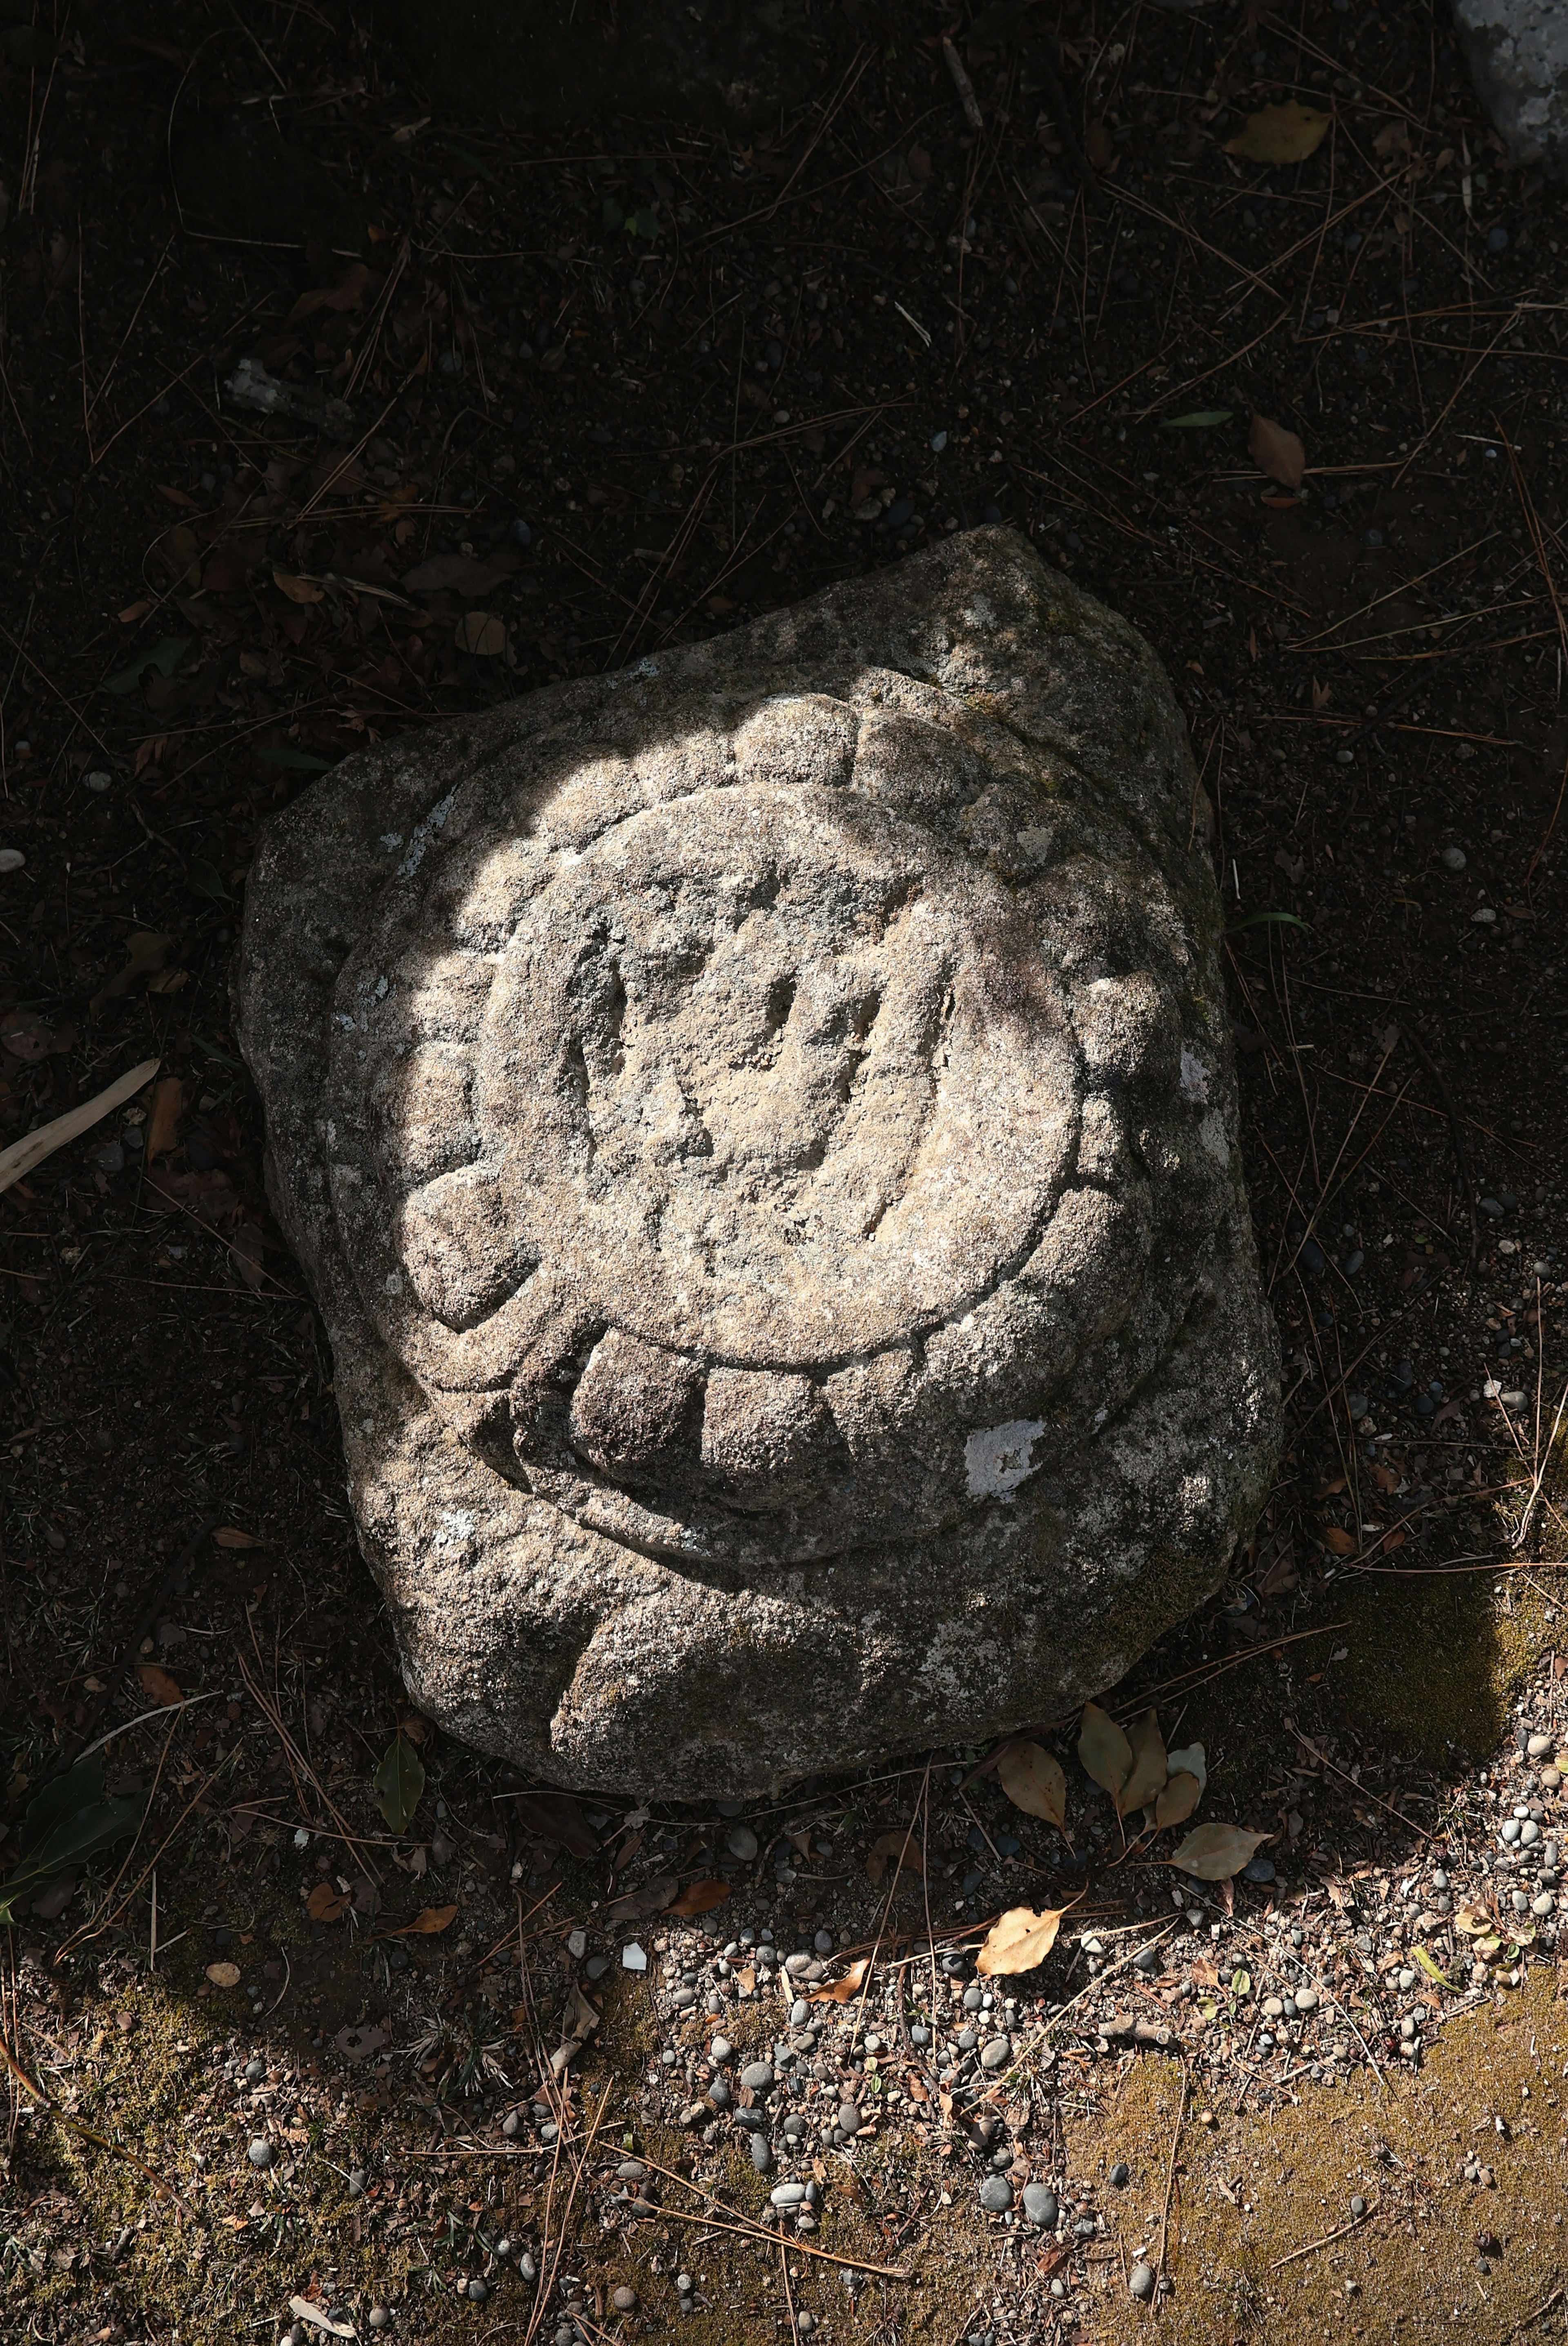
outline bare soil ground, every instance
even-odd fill
[[[1552,1887],[1564,1717],[1557,1419],[1563,1382],[1562,206],[1504,160],[1479,117],[1442,15],[1411,7],[992,7],[982,16],[819,9],[814,93],[744,130],[617,117],[545,134],[443,111],[395,49],[346,9],[175,4],[0,28],[0,442],[11,542],[0,657],[0,1145],[155,1058],[158,1084],[0,1197],[5,1846],[61,1766],[104,1736],[108,1796],[146,1800],[139,1831],[26,1900],[0,1952],[9,2115],[0,2179],[0,2300],[15,2336],[60,2342],[369,2335],[374,2308],[398,2338],[972,2340],[1528,2337],[1562,2330],[1563,2025]],[[1075,1721],[1037,1723],[1068,1771],[1072,1842],[1009,1805],[984,1749],[934,1753],[741,1817],[530,1805],[526,1788],[408,1717],[387,1626],[353,1546],[325,1342],[264,1204],[255,1103],[228,1026],[228,970],[258,825],[355,745],[713,631],[962,526],[1004,519],[1147,631],[1175,678],[1216,820],[1257,1236],[1288,1351],[1290,1448],[1257,1539],[1224,1596],[1105,1699],[1207,1755],[1204,1814],[1263,1834],[1273,1879],[1196,1891],[1136,1862],[1074,1757]],[[1077,1901],[1053,1956],[970,2018],[973,1951],[1000,1910]],[[713,2034],[791,2059],[763,2108],[770,2171],[710,2094]],[[859,1994],[798,2028],[756,1952],[764,1928],[833,1982],[867,1957]],[[1302,161],[1232,153],[1252,117],[1293,105],[1330,118]],[[400,1724],[425,1770],[419,1806],[394,1832],[373,1781]],[[728,1892],[706,1915],[609,1912],[667,1874]],[[816,2185],[815,2234],[769,2215],[781,2176]],[[226,389],[242,358],[288,387],[270,417]],[[1059,2231],[1023,2218],[1028,2182],[1058,2197]],[[982,2210],[987,2172],[1011,2180],[1011,2216]]]

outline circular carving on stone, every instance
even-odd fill
[[[640,760],[590,744],[565,758],[529,821],[489,821],[431,841],[417,883],[340,978],[335,1086],[377,1165],[339,1166],[336,1204],[366,1301],[386,1337],[489,1461],[569,1515],[643,1550],[756,1566],[937,1529],[1014,1493],[1085,1430],[1073,1375],[1097,1347],[1101,1414],[1134,1387],[1180,1317],[1182,1280],[1150,1273],[1150,1252],[1180,1185],[1154,1210],[1148,1175],[1163,1119],[1196,1120],[1182,1086],[1179,1011],[1158,971],[1104,966],[1105,876],[1051,851],[1048,795],[988,770],[952,706],[927,692],[913,711],[894,678],[855,706],[822,694],[769,697]],[[1029,840],[1024,873],[1000,868],[986,832]]]

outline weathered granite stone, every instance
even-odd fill
[[[269,1118],[271,1197],[328,1321],[360,1538],[393,1614],[410,1690],[452,1732],[560,1782],[693,1797],[738,1792],[1048,1717],[1105,1684],[1217,1585],[1268,1485],[1278,1442],[1277,1336],[1259,1284],[1242,1180],[1207,811],[1166,679],[1143,639],[1002,529],[985,529],[732,634],[353,757],[268,827],[249,884],[237,1015]]]
[[[1453,0],[1454,19],[1478,94],[1515,162],[1537,165],[1558,182],[1568,178],[1568,6],[1563,0]]]

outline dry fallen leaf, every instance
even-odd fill
[[[639,1890],[625,1893],[610,1902],[606,1909],[606,1919],[616,1921],[645,1919],[663,1910],[678,1885],[674,1873],[664,1872],[656,1876]]]
[[[454,632],[454,641],[461,651],[481,658],[498,658],[505,653],[507,643],[507,631],[504,621],[481,610],[463,615],[459,620]]]
[[[712,1879],[702,1879],[692,1882],[665,1911],[669,1914],[679,1917],[690,1917],[710,1912],[730,1897],[730,1886],[722,1881]]]
[[[155,1087],[144,1137],[144,1152],[148,1161],[169,1152],[176,1147],[188,1096],[188,1088],[181,1077],[170,1076],[159,1081]]]
[[[349,1902],[331,1882],[324,1880],[316,1884],[306,1900],[306,1908],[312,1920],[322,1923],[333,1923],[341,1919]]]
[[[1340,1556],[1351,1556],[1357,1553],[1357,1542],[1354,1535],[1339,1526],[1326,1525],[1319,1528],[1319,1536],[1323,1545],[1335,1554]]]
[[[300,606],[319,604],[325,599],[326,589],[312,580],[274,569],[273,577],[275,586],[290,601]]]
[[[1201,1796],[1202,1787],[1196,1776],[1185,1770],[1177,1770],[1170,1775],[1156,1803],[1156,1825],[1163,1829],[1184,1822],[1191,1816]]]
[[[96,1016],[107,1001],[119,998],[129,992],[137,979],[162,967],[175,941],[173,935],[135,931],[125,939],[126,963],[92,997],[88,1006]]]
[[[240,1979],[239,1968],[230,1961],[218,1961],[207,1966],[205,1975],[211,1984],[221,1989],[229,1989],[238,1985]]]
[[[866,1875],[873,1886],[879,1885],[884,1877],[889,1860],[894,1861],[897,1872],[909,1871],[922,1876],[925,1871],[922,1849],[918,1840],[909,1832],[896,1830],[881,1834],[873,1843],[866,1860]]]
[[[846,2003],[860,1991],[871,1964],[869,1957],[856,1960],[843,1977],[835,1982],[813,1990],[808,2001],[830,2001],[841,2004]]]
[[[1305,471],[1305,449],[1299,436],[1256,413],[1252,417],[1247,444],[1249,456],[1266,476],[1294,492],[1301,487]]]
[[[587,1860],[598,1856],[599,1838],[587,1824],[580,1805],[571,1795],[556,1792],[535,1791],[512,1795],[517,1821],[524,1829],[566,1850],[572,1855]]]
[[[1328,131],[1331,117],[1327,114],[1291,101],[1270,106],[1248,117],[1239,134],[1225,143],[1225,151],[1244,159],[1265,164],[1282,165],[1302,162],[1317,151]]]
[[[411,1935],[433,1935],[444,1932],[455,1919],[458,1910],[456,1904],[422,1910],[410,1923],[382,1934],[390,1937]]]
[[[212,1536],[215,1545],[230,1550],[249,1550],[262,1547],[267,1544],[259,1536],[234,1526],[223,1526],[214,1531]]]
[[[1015,1739],[1006,1745],[999,1758],[996,1771],[999,1783],[1009,1800],[1024,1813],[1050,1821],[1060,1830],[1064,1828],[1066,1790],[1064,1771],[1055,1758],[1036,1742]]]
[[[1093,1702],[1084,1704],[1077,1749],[1080,1760],[1092,1780],[1116,1799],[1132,1771],[1135,1758],[1130,1744],[1115,1720]]]
[[[151,1662],[141,1662],[137,1665],[137,1674],[144,1689],[157,1702],[168,1705],[179,1704],[183,1699],[182,1688],[173,1677],[158,1664]]]
[[[1230,1880],[1250,1862],[1260,1844],[1269,1837],[1267,1833],[1251,1831],[1231,1825],[1215,1822],[1198,1827],[1186,1836],[1169,1861],[1173,1866],[1197,1878],[1216,1882]]]
[[[1116,1798],[1118,1810],[1125,1815],[1153,1801],[1166,1782],[1167,1770],[1166,1756],[1155,1709],[1151,1707],[1133,1725],[1128,1739],[1132,1755],[1132,1768]]]
[[[1016,1976],[1038,1966],[1054,1946],[1065,1909],[1037,1912],[1023,1906],[1005,1912],[993,1927],[977,1956],[977,1971],[983,1976]]]

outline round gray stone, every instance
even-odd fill
[[[1012,2040],[1004,2035],[989,2041],[981,2051],[981,2066],[987,2070],[997,2070],[1005,2066],[1012,2057]]]
[[[769,2062],[758,2061],[747,2065],[740,2072],[740,2084],[754,2093],[765,2093],[771,2089],[776,2081],[775,2071]]]
[[[1042,2183],[1031,2182],[1025,2186],[1023,2195],[1023,2211],[1028,2221],[1039,2229],[1054,2229],[1059,2218],[1059,2203],[1055,2193]]]
[[[1153,2298],[1156,2283],[1155,2269],[1146,2261],[1140,2259],[1132,2266],[1128,2277],[1129,2292],[1136,2299],[1145,2302]]]
[[[272,2167],[275,2155],[270,2145],[263,2139],[256,2138],[250,2142],[248,2151],[249,2161],[255,2168],[263,2169]]]
[[[998,2214],[1005,2213],[1013,2208],[1014,2196],[1012,2184],[1004,2175],[993,2174],[986,2178],[980,2186],[979,2197],[981,2207],[988,2212]]]

